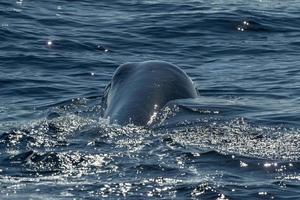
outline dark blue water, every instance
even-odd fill
[[[48,1],[17,0],[0,2],[0,199],[7,199],[141,199],[300,199],[300,18],[300,2],[295,0],[213,1],[193,0],[75,1],[56,0]],[[126,62],[152,60],[168,61],[181,67],[193,80],[200,94],[198,99],[181,101],[175,106],[162,111],[158,126],[152,129],[142,127],[109,125],[99,114],[102,93],[118,65]]]

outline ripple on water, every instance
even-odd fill
[[[106,197],[112,199],[162,198],[167,199],[294,199],[299,197],[299,157],[299,69],[299,3],[295,1],[238,1],[234,0],[205,2],[191,0],[183,1],[81,1],[74,4],[62,1],[35,1],[18,0],[0,2],[0,115],[0,199],[21,199],[25,198],[40,199],[94,199]],[[99,118],[101,94],[117,66],[127,61],[142,61],[151,59],[168,61],[178,65],[191,76],[200,93],[199,99],[168,107],[152,121],[151,128],[110,125],[106,120]]]

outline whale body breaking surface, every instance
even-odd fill
[[[101,114],[103,118],[108,118],[111,123],[116,123],[121,125],[132,124],[140,126],[149,125],[151,124],[157,112],[165,106],[170,101],[179,99],[196,98],[198,93],[190,77],[180,68],[170,63],[162,61],[148,61],[144,62],[136,62],[121,64],[116,70],[111,81],[105,89],[102,99],[102,112]]]

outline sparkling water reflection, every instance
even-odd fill
[[[40,2],[19,0],[8,2],[0,2],[0,185],[0,199],[86,199],[90,198],[131,199],[147,198],[152,199],[299,199],[300,174],[299,170],[300,146],[299,116],[300,112],[299,90],[300,86],[299,53],[299,17],[300,3],[294,0],[283,2],[278,0],[268,1],[262,0],[247,2],[238,0],[220,1],[145,1],[83,1],[70,3],[62,1]],[[150,129],[144,127],[108,125],[107,120],[100,118],[100,103],[102,93],[117,66],[126,61],[164,60],[180,66],[195,82],[200,94],[198,99],[177,102],[156,113],[152,120],[153,125]]]

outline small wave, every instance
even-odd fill
[[[257,158],[280,160],[287,161],[299,161],[300,157],[299,147],[300,149],[300,130],[294,128],[274,127],[252,125],[248,123],[242,118],[238,118],[234,120],[225,123],[219,122],[211,122],[208,124],[202,124],[201,126],[187,127],[179,129],[173,131],[173,140],[184,145],[202,148],[211,148],[221,153],[228,154],[234,154]]]

